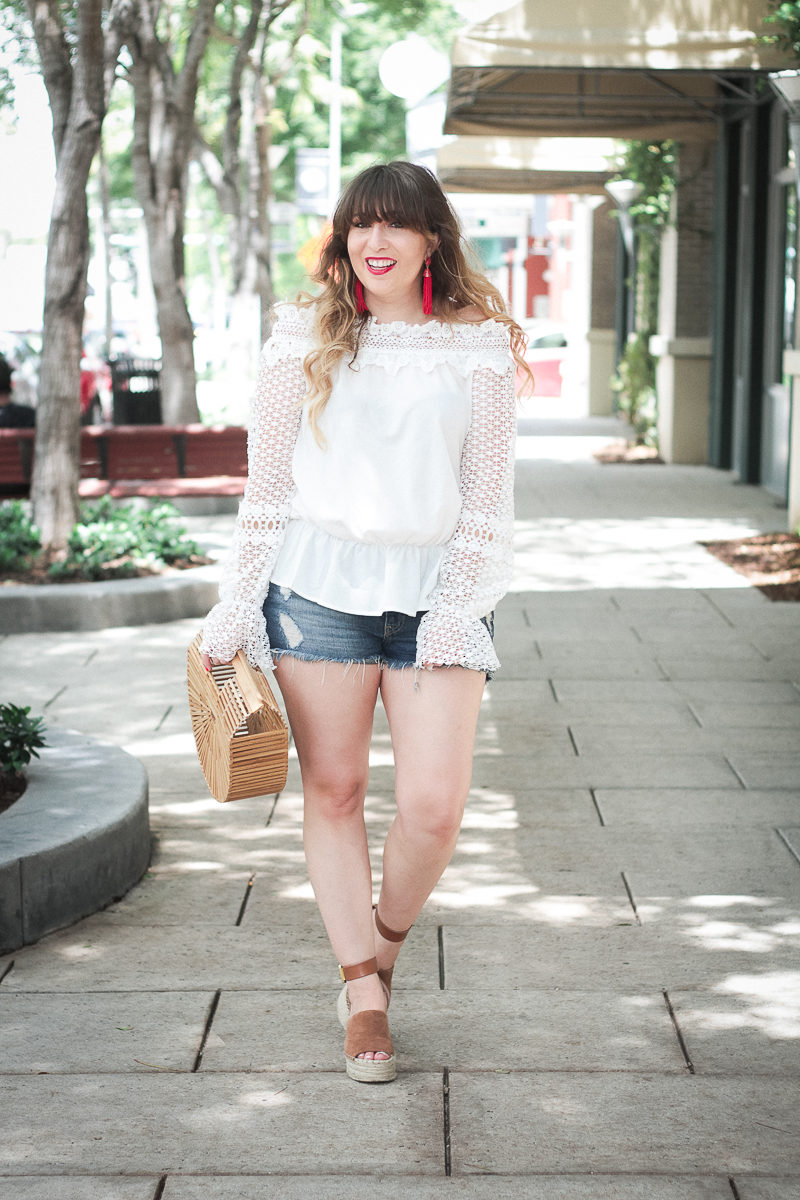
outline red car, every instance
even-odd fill
[[[80,399],[81,423],[85,425],[102,423],[110,418],[111,373],[108,364],[102,359],[87,355],[84,350],[81,357]]]

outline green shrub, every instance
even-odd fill
[[[106,496],[100,501],[82,506],[80,518],[69,537],[66,558],[52,564],[48,572],[51,577],[60,579],[73,578],[92,580],[136,575],[143,568],[156,569],[177,561],[200,555],[197,544],[186,537],[185,528],[174,523],[178,514],[174,506],[164,503],[146,511],[131,505],[116,505]]]
[[[42,547],[38,530],[31,520],[25,507],[19,500],[0,503],[0,570],[21,570],[26,568],[30,558]]]
[[[23,707],[10,704],[0,704],[0,774],[20,774],[33,757],[39,757],[37,748],[47,745],[43,736],[43,717],[30,717],[30,706]]]
[[[636,444],[657,446],[657,416],[655,382],[655,360],[649,350],[647,334],[637,333],[630,336],[619,364],[616,375],[611,382],[612,389],[618,394],[618,408],[627,418],[634,431]]]

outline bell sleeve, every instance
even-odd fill
[[[251,664],[265,670],[273,667],[263,610],[272,571],[285,535],[293,492],[292,459],[301,421],[301,405],[307,386],[302,363],[308,347],[302,315],[290,308],[288,316],[279,317],[273,334],[264,347],[248,428],[248,477],[236,522],[231,550],[224,566],[219,589],[220,600],[209,613],[204,624],[202,650],[215,660],[230,661],[242,648]]]
[[[460,463],[461,512],[455,530],[448,543],[430,605],[418,628],[416,668],[457,665],[490,673],[500,667],[490,635],[481,618],[491,613],[509,587],[513,568],[513,499],[516,416],[513,367],[506,355],[504,368],[483,367],[472,372],[472,415]]]

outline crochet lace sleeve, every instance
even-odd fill
[[[447,548],[429,610],[419,624],[416,667],[456,665],[483,671],[494,671],[499,665],[489,633],[480,618],[489,614],[508,589],[512,574],[513,494],[516,421],[513,366],[502,373],[486,368],[474,371],[472,386],[472,417],[461,460],[461,510],[458,523]]]
[[[224,567],[219,590],[220,600],[211,610],[204,624],[202,649],[216,660],[230,661],[239,648],[244,650],[249,661],[263,670],[273,667],[263,611],[271,573],[284,537],[293,490],[292,460],[301,418],[301,402],[307,388],[302,366],[303,338],[279,327],[262,352],[258,381],[250,415],[248,438],[248,479],[238,513],[231,550]]]

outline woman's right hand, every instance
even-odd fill
[[[207,672],[210,671],[212,666],[223,665],[230,665],[219,660],[214,660],[205,652],[201,652],[201,659]]]

